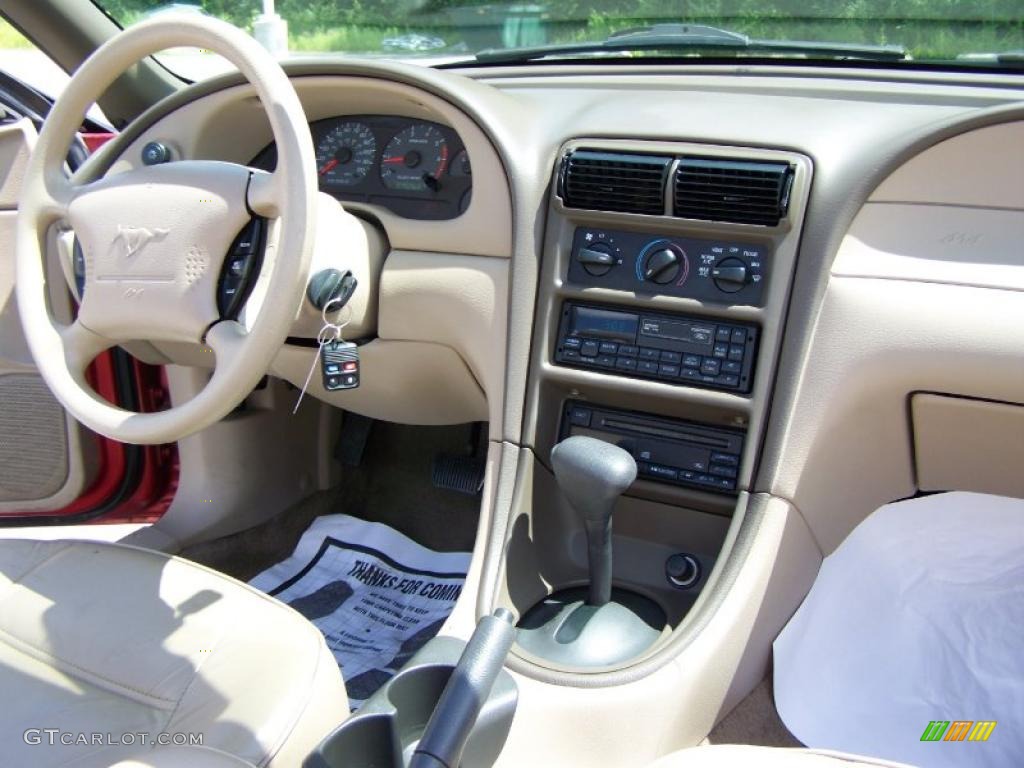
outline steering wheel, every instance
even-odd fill
[[[75,418],[98,433],[123,442],[145,444],[170,443],[213,424],[233,410],[256,385],[280,349],[299,310],[310,266],[315,222],[317,184],[313,146],[307,120],[294,89],[278,63],[246,33],[228,23],[204,17],[147,20],[120,33],[97,50],[77,70],[50,113],[37,140],[25,178],[16,227],[16,295],[25,337],[42,376],[56,397]],[[265,173],[229,162],[181,161],[126,171],[97,180],[64,175],[67,151],[87,109],[120,74],[145,56],[176,46],[197,46],[222,55],[238,68],[256,90],[270,123],[279,155],[275,172]],[[209,382],[194,398],[163,411],[144,414],[117,408],[93,392],[84,374],[94,357],[110,347],[136,340],[205,343],[215,352],[215,367]],[[217,283],[232,243],[254,215],[270,219],[261,275],[266,297],[246,325],[219,315]],[[81,245],[85,261],[85,282],[77,317],[69,326],[57,323],[48,304],[44,257],[48,233],[55,224],[71,225]]]

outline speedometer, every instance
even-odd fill
[[[447,167],[449,159],[449,149],[444,136],[439,129],[429,124],[420,123],[412,125],[398,133],[385,147],[381,164],[381,180],[388,189],[419,192],[424,191],[437,191],[440,186],[440,179]]]
[[[365,178],[371,169],[376,155],[376,139],[370,128],[362,122],[349,121],[339,123],[328,128],[319,139],[316,149],[316,158],[321,187],[346,187],[356,185]]]

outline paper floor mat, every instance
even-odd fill
[[[249,584],[292,606],[320,628],[342,671],[353,711],[390,678],[421,647],[436,634],[454,606],[463,586],[470,559],[470,553],[444,553],[428,550],[390,527],[342,515],[319,517],[302,536],[292,556],[255,577]]]

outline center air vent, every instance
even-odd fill
[[[676,172],[674,214],[679,217],[714,221],[775,226],[786,212],[793,175],[787,163],[748,161],[712,158],[682,157]]]
[[[668,171],[672,157],[625,153],[616,153],[582,149],[571,152],[563,161],[560,176],[560,195],[567,207],[606,211],[660,215],[664,213],[665,205],[664,197]]]

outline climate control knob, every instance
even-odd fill
[[[663,241],[660,247],[652,247],[643,259],[640,269],[640,277],[644,281],[662,285],[674,282],[679,278],[681,274],[685,277],[687,269],[686,254],[676,246]]]
[[[588,274],[594,276],[602,276],[608,273],[615,264],[615,258],[606,245],[602,243],[597,243],[580,249],[576,256],[577,260]]]
[[[739,291],[749,282],[748,267],[741,259],[730,257],[721,260],[711,269],[711,276],[714,283],[721,292],[734,293]]]

